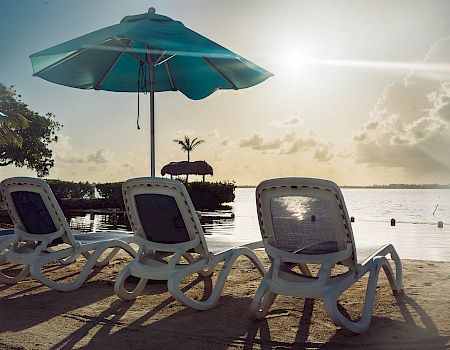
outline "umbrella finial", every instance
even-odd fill
[[[156,12],[155,8],[154,7],[150,7],[148,10],[148,13],[151,14],[155,14]]]

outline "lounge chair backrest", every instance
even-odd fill
[[[61,237],[67,244],[76,245],[69,225],[52,191],[49,186],[44,180],[30,177],[13,177],[1,181],[1,191],[5,199],[8,211],[15,227],[30,234],[45,236],[56,232],[63,228],[65,234]]]
[[[197,253],[208,255],[208,251],[202,227],[190,197],[184,185],[180,181],[158,178],[154,178],[144,177],[131,179],[124,183],[122,189],[125,206],[130,224],[132,229],[135,234],[151,242],[167,244],[174,244],[188,242],[199,236],[201,244],[194,249]]]
[[[331,181],[308,178],[281,178],[264,181],[257,186],[256,193],[256,203],[261,232],[264,243],[287,252],[299,254],[315,255],[333,253],[345,250],[348,243],[352,244],[352,253],[341,263],[355,270],[357,260],[353,234],[343,196],[338,186]]]

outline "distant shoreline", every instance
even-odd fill
[[[339,186],[345,189],[450,189],[450,184],[445,185],[435,184],[390,184],[388,185],[375,185],[367,186],[347,185]],[[256,185],[238,185],[237,188],[256,188]]]

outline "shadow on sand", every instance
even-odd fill
[[[123,301],[115,297],[110,284],[105,281],[94,281],[88,283],[75,292],[63,293],[49,290],[32,295],[23,295],[19,297],[12,295],[1,298],[0,333],[8,331],[16,332],[36,326],[58,316],[76,318],[81,326],[53,345],[50,349],[71,349],[75,347],[91,349],[106,348],[171,348],[196,349],[202,348],[221,349],[235,348],[248,349],[258,348],[263,349],[293,349],[309,347],[332,348],[380,348],[380,339],[383,339],[383,348],[423,348],[444,349],[449,341],[450,337],[440,335],[436,326],[424,310],[409,295],[401,294],[396,296],[397,305],[403,319],[397,320],[374,316],[370,329],[363,335],[355,335],[345,330],[336,328],[333,335],[331,320],[314,320],[314,310],[315,301],[311,299],[296,299],[296,303],[304,304],[298,325],[284,328],[272,322],[277,317],[278,322],[286,321],[286,317],[294,317],[283,309],[273,310],[266,319],[255,322],[249,319],[248,312],[252,297],[236,298],[227,294],[222,297],[217,307],[208,311],[202,312],[183,307],[171,297],[160,300],[168,295],[166,285],[148,285],[142,298],[152,299],[152,295],[159,295],[159,304],[152,303],[147,311],[136,307],[137,301]],[[318,323],[311,321],[329,322],[330,333],[317,336],[311,336]],[[206,290],[204,297],[211,291],[211,281],[198,278],[183,288],[187,290],[204,281]],[[98,302],[104,299],[101,313],[84,312],[82,308]],[[11,315],[18,312],[27,313],[27,317],[16,323]],[[420,317],[421,325],[417,324],[409,310],[413,310]],[[415,343],[411,343],[411,334],[414,334]],[[33,304],[33,308],[26,307]]]

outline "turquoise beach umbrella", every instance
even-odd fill
[[[154,102],[154,92],[167,91],[180,91],[189,98],[196,100],[203,99],[219,89],[242,89],[258,84],[273,75],[264,69],[201,35],[187,28],[180,22],[155,13],[154,8],[150,8],[148,13],[124,17],[119,24],[107,27],[30,55],[34,75],[54,83],[77,88],[125,92],[150,92],[150,126],[151,176],[155,176]]]

